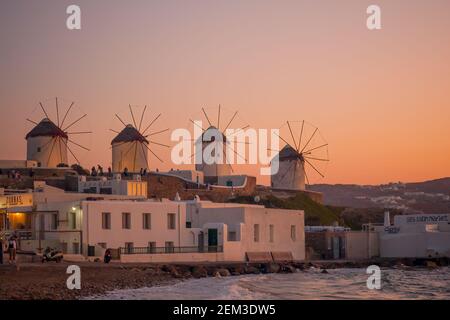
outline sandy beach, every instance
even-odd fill
[[[101,294],[114,289],[124,288],[130,288],[149,287],[160,284],[167,284],[176,280],[175,276],[168,271],[164,271],[158,266],[129,265],[111,264],[107,265],[98,263],[77,263],[81,269],[81,290],[67,290],[66,281],[69,275],[65,273],[70,263],[63,262],[58,264],[21,264],[18,271],[14,265],[4,265],[0,266],[0,299],[4,300],[17,299],[75,299],[96,294]]]

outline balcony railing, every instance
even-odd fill
[[[120,247],[120,254],[164,254],[185,253],[198,253],[219,252],[223,252],[223,246],[207,246],[203,247],[193,246],[188,247],[131,247],[125,248],[127,247]]]

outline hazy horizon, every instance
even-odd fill
[[[352,0],[334,1],[258,1],[254,0],[184,1],[75,1],[82,11],[82,30],[70,32],[66,27],[66,7],[74,1],[15,1],[0,2],[0,71],[2,75],[0,89],[0,159],[26,159],[26,134],[33,127],[25,118],[39,121],[43,117],[38,104],[41,100],[49,111],[54,112],[54,98],[59,97],[63,109],[75,101],[74,118],[86,112],[89,118],[76,129],[94,131],[92,138],[83,138],[92,152],[78,152],[82,165],[88,168],[98,163],[107,168],[111,162],[110,143],[115,134],[108,129],[121,129],[114,113],[127,114],[128,104],[151,107],[147,120],[162,112],[161,120],[154,129],[189,127],[189,119],[201,115],[201,107],[216,108],[220,103],[229,113],[239,109],[239,121],[254,128],[278,128],[288,120],[306,120],[318,127],[329,145],[330,162],[323,179],[311,183],[371,184],[424,181],[450,176],[450,41],[450,2],[445,0],[421,1]],[[382,31],[369,31],[366,27],[366,7],[377,3],[382,9]],[[162,164],[152,156],[150,169],[168,170],[175,167],[170,161],[170,150],[161,148],[156,151],[166,161]],[[236,173],[257,174],[258,167],[233,166]],[[171,144],[168,133],[157,138],[158,142]],[[258,177],[258,184],[268,184],[269,177]]]

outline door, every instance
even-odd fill
[[[199,252],[203,252],[204,248],[204,233],[201,231],[198,235],[198,250]]]
[[[218,230],[216,229],[208,229],[208,251],[212,251],[213,252],[217,251],[218,239]]]
[[[334,259],[339,259],[340,257],[340,244],[339,237],[333,237],[332,240],[333,258]]]

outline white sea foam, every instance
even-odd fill
[[[329,274],[323,274],[316,270],[310,270],[293,274],[278,274],[250,275],[231,277],[193,279],[170,285],[158,286],[147,288],[123,290],[116,290],[101,296],[90,297],[90,299],[143,299],[147,300],[166,299],[174,300],[193,299],[205,300],[212,299],[235,300],[296,299],[450,299],[450,268],[443,268],[435,270],[417,269],[410,270],[392,269],[382,269],[382,290],[369,290],[366,285],[367,275],[364,269],[341,269],[329,270]]]

